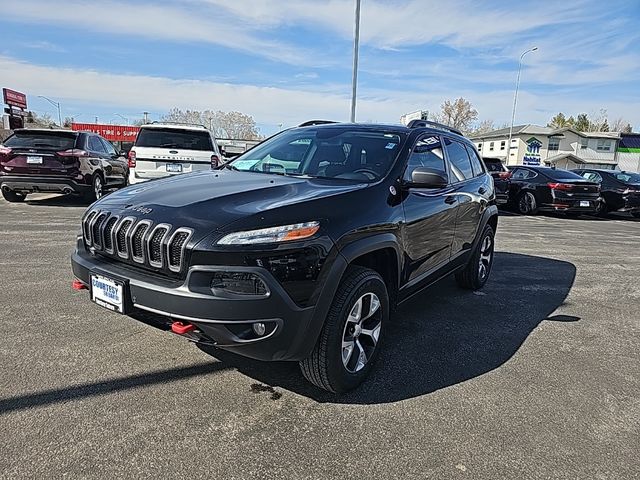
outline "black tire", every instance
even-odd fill
[[[355,388],[362,383],[369,373],[380,351],[381,334],[389,316],[389,300],[386,286],[381,276],[373,270],[357,266],[350,266],[343,276],[315,347],[310,357],[300,362],[301,371],[306,379],[318,387],[334,393],[341,393]],[[360,314],[367,309],[367,316],[355,324],[354,319],[359,317],[353,315],[360,301]],[[344,338],[353,343],[351,350],[344,346]],[[366,361],[361,365],[362,356],[355,352],[365,352]],[[375,305],[375,297],[379,300],[377,309]],[[369,334],[377,330],[377,336]]]
[[[596,212],[595,215],[602,218],[606,218],[607,217],[609,213],[609,209],[605,201],[604,200],[600,202],[599,202],[596,208]]]
[[[490,225],[486,225],[483,231],[479,241],[468,263],[463,270],[456,272],[455,277],[457,282],[460,287],[473,290],[481,289],[486,283],[489,277],[492,267],[494,256],[494,250],[495,244],[494,239],[495,235],[493,229]],[[480,265],[482,260],[484,268]]]
[[[93,177],[91,190],[85,194],[85,198],[88,202],[92,203],[101,198],[104,194],[104,181],[100,173],[96,173]]]
[[[538,204],[537,199],[534,193],[529,191],[525,191],[520,194],[517,199],[516,206],[518,213],[525,215],[535,215],[538,211]]]
[[[5,200],[11,203],[19,203],[24,201],[26,197],[26,195],[24,194],[5,189],[2,189],[2,195]]]

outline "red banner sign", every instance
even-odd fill
[[[77,131],[87,131],[95,133],[110,141],[134,142],[137,136],[140,127],[134,126],[115,125],[105,124],[83,123],[72,123],[72,130]]]
[[[3,88],[4,103],[10,106],[13,106],[25,109],[27,108],[27,98],[25,94],[7,88]]]

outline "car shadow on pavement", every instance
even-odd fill
[[[73,207],[86,207],[91,203],[79,195],[48,194],[46,195],[38,194],[34,196],[27,196],[25,203],[29,205],[46,206]]]
[[[564,315],[550,315],[564,303],[575,279],[576,269],[572,263],[547,258],[509,253],[496,253],[495,262],[490,280],[482,291],[474,292],[458,288],[451,277],[429,288],[400,307],[387,327],[381,354],[370,376],[360,388],[346,394],[334,395],[320,390],[305,381],[295,362],[259,362],[208,347],[199,348],[262,384],[295,392],[321,402],[353,404],[375,404],[395,402],[427,394],[474,378],[498,368],[512,357],[534,329],[543,321],[575,322],[579,317]]]

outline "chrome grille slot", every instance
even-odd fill
[[[174,272],[179,272],[181,269],[186,245],[193,232],[191,229],[183,228],[178,228],[171,237],[167,245],[167,260],[169,269]]]
[[[83,229],[84,239],[87,245],[87,246],[91,246],[92,242],[90,224],[92,220],[95,216],[97,212],[95,211],[94,211],[89,213],[85,219],[83,226]]]
[[[148,260],[150,265],[157,268],[162,268],[164,263],[163,260],[163,241],[169,232],[172,226],[165,224],[160,224],[155,227],[147,238],[147,244]]]
[[[116,229],[115,241],[116,243],[116,251],[119,257],[124,258],[128,258],[129,249],[127,239],[127,235],[133,224],[135,219],[132,217],[128,217],[123,219]]]
[[[135,262],[144,263],[145,257],[144,238],[151,225],[151,222],[147,220],[143,220],[130,230],[131,233],[129,234],[131,246],[131,257]]]
[[[92,246],[98,249],[102,249],[103,244],[100,227],[109,214],[105,212],[101,212],[95,216],[95,217],[90,223],[90,227],[92,242]]]
[[[118,221],[118,217],[112,215],[105,223],[103,231],[103,248],[105,252],[112,254],[114,253],[114,246],[113,233],[115,225]]]

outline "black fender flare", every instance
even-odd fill
[[[350,263],[358,257],[377,250],[391,248],[396,252],[398,280],[400,279],[402,255],[398,239],[393,233],[379,233],[362,238],[348,244],[339,251],[326,277],[316,304],[313,315],[307,326],[307,334],[304,341],[299,350],[299,358],[305,358],[311,354],[322,329],[341,280]]]

